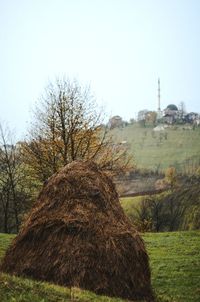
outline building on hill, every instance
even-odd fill
[[[165,127],[162,125],[158,125],[152,129],[154,130],[153,131],[157,132],[164,131],[165,131]],[[166,127],[167,127],[167,126],[166,125]]]
[[[179,115],[179,111],[176,105],[172,104],[171,104],[167,106],[165,110],[164,108],[163,115],[163,121],[168,124],[173,124],[177,119]]]
[[[172,111],[176,111],[177,113],[178,109],[177,106],[173,104],[169,104],[165,110]]]
[[[108,123],[108,127],[111,129],[118,127],[122,127],[124,124],[122,117],[121,117],[117,115],[115,116],[114,116],[110,118]]]
[[[191,112],[186,114],[184,101],[180,103],[179,108],[174,104],[170,104],[163,110],[161,110],[161,95],[160,90],[161,92],[160,85],[160,79],[158,79],[158,90],[157,109],[157,122],[163,122],[167,124],[182,123],[189,123],[198,126],[200,125],[200,115],[197,113]],[[144,109],[143,111],[140,112],[144,112]]]
[[[184,116],[184,120],[186,123],[190,123],[192,124],[197,122],[196,121],[199,121],[200,117],[197,113],[191,112],[187,114]],[[198,122],[196,123],[198,124],[199,124]]]
[[[183,123],[183,124],[187,123],[195,125],[200,125],[200,116],[198,113],[192,112],[185,114],[182,110],[177,108],[176,105],[172,104],[171,104],[167,106],[167,107],[163,112],[163,121],[168,124],[179,123]]]
[[[168,124],[173,124],[176,120],[179,115],[180,117],[180,113],[179,110],[176,105],[172,104],[170,104],[165,108],[167,109],[161,110],[161,93],[160,84],[160,80],[158,77],[158,98],[157,103],[158,101],[157,114],[157,121],[160,120],[158,121],[164,122]]]
[[[199,116],[195,119],[194,123],[196,126],[200,126],[200,115],[197,115]]]

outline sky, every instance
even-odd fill
[[[24,137],[31,119],[31,111],[43,92],[49,81],[54,81],[56,77],[64,77],[75,78],[83,85],[90,85],[99,105],[103,105],[108,115],[120,115],[126,120],[136,117],[138,111],[143,109],[157,110],[157,83],[159,77],[161,84],[161,109],[172,103],[178,105],[183,101],[187,111],[200,112],[200,0],[195,0],[0,0],[0,121],[7,122],[12,129],[14,128],[19,137]]]

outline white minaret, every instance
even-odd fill
[[[158,78],[158,110],[156,111],[160,112],[161,111],[160,104],[160,78]]]
[[[162,113],[160,105],[161,98],[160,91],[160,78],[158,78],[158,102],[157,115],[157,119],[163,118],[162,117]]]

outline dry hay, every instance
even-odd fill
[[[40,194],[20,232],[7,252],[2,264],[1,269],[5,272],[22,276],[28,276],[36,279],[50,281],[61,285],[78,287],[93,291],[98,294],[121,297],[132,300],[136,299],[148,301],[154,301],[150,281],[150,272],[147,255],[143,241],[123,212],[114,186],[110,178],[105,175],[94,163],[76,161],[64,167],[60,172],[53,175],[44,186]]]

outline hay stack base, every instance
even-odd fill
[[[66,286],[73,286],[93,291],[98,294],[119,297],[131,300],[139,300],[154,301],[150,281],[150,272],[147,254],[142,240],[125,215],[121,206],[114,186],[110,178],[105,175],[94,163],[76,161],[64,167],[59,173],[54,174],[43,188],[20,232],[8,250],[2,263],[1,270],[5,272],[21,276],[27,276],[39,280],[43,280]]]

